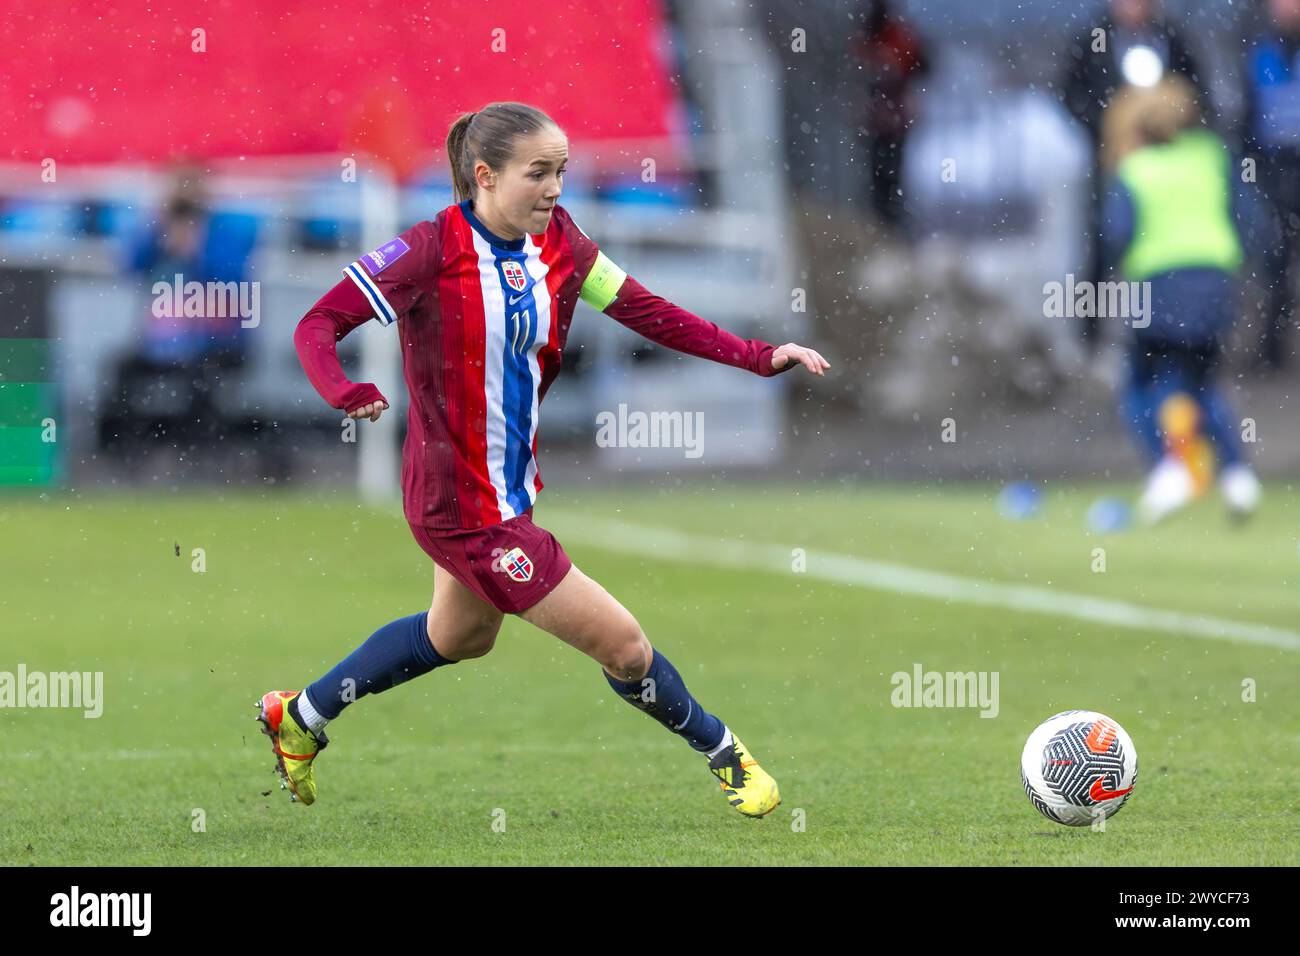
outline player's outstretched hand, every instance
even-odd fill
[[[772,365],[774,370],[780,370],[784,368],[791,362],[799,362],[812,374],[823,376],[830,365],[817,351],[792,343],[787,343],[776,348],[772,354]]]
[[[377,401],[365,405],[346,413],[348,417],[356,419],[367,418],[372,422],[378,421],[383,411],[387,409],[388,405],[383,401]]]

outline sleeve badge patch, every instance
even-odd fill
[[[362,257],[369,272],[373,275],[377,275],[403,255],[410,251],[409,245],[400,238],[395,238]]]

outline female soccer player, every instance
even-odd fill
[[[537,460],[538,407],[558,372],[577,298],[657,343],[768,377],[798,364],[819,376],[830,366],[816,351],[791,343],[779,347],[740,338],[653,295],[611,262],[558,204],[568,152],[566,136],[546,114],[527,105],[507,101],[461,117],[451,128],[447,144],[457,202],[348,266],[340,282],[301,319],[294,338],[305,372],[324,400],[350,417],[377,420],[390,405],[374,384],[349,382],[337,358],[336,341],[370,318],[398,328],[410,401],[402,474],[404,512],[414,537],[435,563],[432,607],[383,626],[341,663],[301,692],[275,691],[263,695],[257,713],[273,743],[278,769],[296,799],[310,805],[317,795],[312,762],[328,742],[324,727],[352,702],[432,670],[489,653],[506,614],[517,615],[599,661],[611,688],[704,754],[730,804],[746,816],[763,816],[780,802],[777,785],[724,723],[697,703],[662,650],[651,645],[632,613],[570,561],[555,537],[532,522],[532,508],[542,487]]]

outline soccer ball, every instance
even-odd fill
[[[1043,722],[1031,733],[1022,752],[1021,767],[1022,783],[1031,802],[1045,817],[1068,826],[1086,826],[1115,814],[1125,804],[1137,779],[1137,754],[1129,736],[1114,720],[1094,711],[1072,710],[1057,714]]]

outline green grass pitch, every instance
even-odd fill
[[[330,727],[332,745],[316,764],[321,796],[312,808],[290,804],[252,710],[263,691],[307,684],[385,622],[428,607],[433,571],[394,506],[376,511],[340,494],[13,495],[0,510],[0,671],[103,671],[105,703],[100,719],[58,709],[0,709],[0,864],[713,864],[1295,865],[1300,862],[1300,651],[922,596],[828,580],[820,574],[830,553],[1295,631],[1299,566],[1300,493],[1274,484],[1253,524],[1234,529],[1208,500],[1154,531],[1097,536],[1085,530],[1084,510],[1105,488],[1048,489],[1042,517],[1017,523],[998,516],[993,486],[853,487],[823,485],[545,492],[534,518],[557,533],[575,561],[630,608],[703,704],[736,729],[780,783],[784,803],[764,821],[745,820],[728,807],[700,756],[611,693],[594,661],[510,617],[493,652],[360,702]],[[1019,750],[1037,722],[1070,707],[1102,710],[1130,732],[1140,756],[1136,792],[1102,832],[1058,826],[1035,813],[1019,785]],[[893,708],[890,677],[918,662],[928,670],[998,672],[999,715],[989,720],[973,709]],[[716,562],[711,543],[803,549],[807,571]],[[697,554],[662,555],[640,541],[640,529],[689,533]],[[192,570],[192,549],[203,548],[207,570]],[[1243,700],[1243,681],[1254,681],[1255,700]]]

